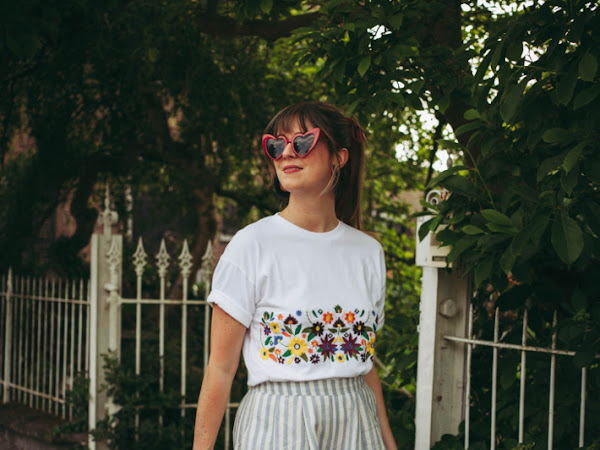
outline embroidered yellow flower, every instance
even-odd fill
[[[375,339],[373,338],[369,340],[366,345],[366,351],[372,355],[375,353]]]
[[[273,332],[273,333],[278,334],[281,332],[281,328],[279,324],[275,322],[271,322],[270,325],[270,327]]]
[[[344,362],[345,360],[345,358],[343,354],[337,354],[335,358],[336,361],[339,362]]]
[[[264,346],[261,350],[261,358],[264,360],[269,359],[269,352]]]
[[[295,337],[289,340],[288,348],[292,354],[293,355],[297,357],[298,357],[306,353],[307,348],[307,344],[305,340],[297,337]]]

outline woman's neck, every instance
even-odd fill
[[[330,231],[337,227],[339,221],[335,212],[335,199],[332,193],[328,193],[317,198],[305,199],[298,198],[291,194],[287,207],[280,213],[280,216],[292,223],[300,227],[313,232],[325,232]]]

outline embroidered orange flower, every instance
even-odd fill
[[[333,314],[329,312],[327,312],[323,314],[323,320],[326,324],[330,324],[333,320]]]
[[[355,317],[354,313],[350,311],[345,314],[345,319],[347,323],[354,323],[355,319]]]
[[[278,320],[283,320],[284,317],[283,314],[279,314],[278,316]]]

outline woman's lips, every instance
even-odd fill
[[[296,172],[302,170],[301,167],[293,165],[288,165],[290,166],[286,166],[283,168],[283,172],[287,174]]]

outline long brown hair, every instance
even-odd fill
[[[349,155],[347,163],[340,169],[333,172],[329,187],[335,190],[335,208],[338,219],[358,229],[362,229],[361,212],[361,198],[364,164],[364,134],[359,124],[353,119],[347,116],[338,108],[330,104],[319,101],[307,101],[288,106],[277,113],[267,126],[264,133],[278,136],[282,132],[289,130],[297,121],[304,132],[308,130],[307,123],[321,129],[321,139],[325,139],[331,156],[336,156],[340,148],[347,148]],[[270,167],[273,178],[273,184],[278,194],[289,199],[289,193],[282,190],[274,170],[273,162],[269,159]]]

